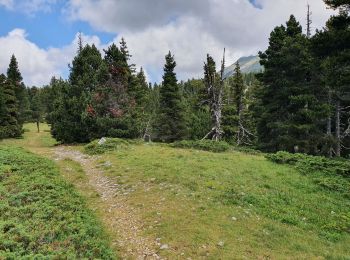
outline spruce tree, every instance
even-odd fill
[[[2,73],[0,76],[0,138],[11,138],[20,137],[22,133],[22,126],[18,122],[18,108],[17,101],[14,88],[14,84],[5,77]]]
[[[150,101],[150,90],[142,66],[140,71],[135,75],[129,85],[129,94],[133,104],[132,116],[135,121],[134,125],[137,129],[138,137],[146,138],[146,136],[150,137],[150,133],[152,118],[154,111],[151,106]]]
[[[64,83],[59,96],[55,101],[54,110],[50,115],[50,120],[52,121],[51,130],[54,137],[59,141],[64,143],[83,142],[88,142],[91,138],[91,134],[93,134],[97,131],[95,118],[90,117],[91,112],[90,105],[92,97],[92,93],[97,87],[99,83],[99,72],[101,67],[102,59],[101,54],[94,45],[91,46],[85,45],[82,50],[78,52],[70,67],[70,71],[69,82]]]
[[[203,80],[201,79],[191,79],[183,83],[183,90],[186,108],[186,114],[187,118],[189,133],[189,139],[193,139],[196,140],[201,139],[210,131],[211,127],[211,117],[207,100],[207,90]]]
[[[350,14],[349,16],[350,5],[348,1],[342,0],[326,0],[325,2],[332,8],[339,9],[339,14],[333,16],[327,21],[326,26],[322,31],[317,31],[315,36],[311,40],[314,53],[319,63],[319,67],[321,78],[321,82],[328,92],[325,98],[328,102],[329,110],[327,122],[323,127],[327,132],[328,155],[344,156],[349,154],[350,136],[350,122],[349,118],[350,108],[350,75],[349,71],[350,65]]]
[[[136,136],[130,112],[131,108],[130,103],[130,99],[128,92],[129,83],[134,76],[131,73],[127,60],[119,48],[114,43],[105,50],[104,49],[105,55],[99,73],[99,87],[93,92],[91,106],[92,113],[90,113],[90,117],[95,117],[97,124],[94,138],[105,136],[129,138]]]
[[[233,80],[232,85],[233,92],[234,98],[234,104],[236,109],[236,113],[239,118],[241,116],[244,104],[243,102],[244,100],[244,95],[245,87],[243,79],[243,76],[241,72],[239,62],[237,61],[235,65]]]
[[[16,58],[14,54],[11,57],[9,66],[7,70],[7,78],[10,84],[12,84],[14,89],[17,102],[18,117],[17,119],[19,124],[22,125],[26,119],[26,115],[30,109],[28,94],[26,90],[26,88],[23,82],[22,81],[23,79],[18,67],[18,63]]]
[[[135,71],[135,64],[129,64],[129,62],[132,56],[129,51],[125,40],[123,37],[120,42],[120,50],[123,56],[123,59],[126,64],[128,64],[128,65],[130,72],[134,73]]]
[[[182,94],[180,91],[177,81],[176,75],[174,71],[176,64],[174,57],[169,50],[169,53],[165,57],[164,73],[162,85],[160,88],[160,101],[157,126],[156,128],[157,134],[157,139],[164,142],[172,142],[178,140],[185,139],[187,134]]]
[[[270,37],[269,47],[264,53],[260,53],[261,63],[265,69],[259,77],[264,86],[261,92],[261,100],[259,109],[262,113],[259,119],[257,127],[259,142],[262,149],[269,151],[287,150],[291,152],[318,153],[321,132],[318,128],[318,121],[322,116],[322,109],[319,108],[316,95],[318,91],[312,84],[312,61],[309,49],[309,42],[305,35],[302,34],[302,29],[300,25],[292,15],[287,23],[287,27],[281,26],[275,28]]]
[[[23,79],[18,67],[18,63],[16,58],[14,54],[13,56],[12,54],[9,66],[7,72],[7,76],[8,80],[15,84],[17,86],[19,86],[22,82]]]

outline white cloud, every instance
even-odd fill
[[[10,9],[13,7],[13,0],[0,0],[0,6],[4,6],[5,8]]]
[[[174,54],[178,65],[176,70],[180,79],[185,79],[189,77],[201,77],[203,73],[203,62],[208,52],[220,63],[222,56],[223,47],[227,48],[227,66],[241,56],[256,54],[259,50],[263,50],[267,47],[269,34],[275,26],[285,23],[290,14],[294,14],[302,25],[306,24],[306,4],[310,3],[313,14],[313,29],[322,27],[333,11],[326,9],[323,0],[254,0],[262,9],[256,8],[246,0],[130,0],[67,0],[65,7],[64,14],[74,21],[85,21],[98,31],[114,33],[119,36],[114,40],[117,44],[121,37],[125,37],[131,53],[133,56],[132,61],[139,66],[143,66],[152,81],[160,81],[164,62],[164,57],[169,50]],[[70,45],[59,48],[42,49],[26,39],[25,31],[15,30],[1,38],[3,50],[0,54],[0,64],[7,64],[11,54],[15,53],[21,64],[21,69],[28,83],[33,84],[48,82],[52,75],[61,74],[67,74],[67,65],[72,59],[76,50],[75,40]],[[0,5],[12,8],[26,5],[30,13],[50,10],[50,6],[60,0],[0,0]],[[97,37],[86,37],[87,42],[95,42],[100,49],[106,48]]]
[[[77,49],[77,35],[70,45],[68,45],[61,48],[52,48],[44,49],[40,48],[34,43],[30,41],[26,38],[26,32],[22,29],[15,29],[5,36],[0,38],[0,45],[2,50],[0,53],[0,73],[6,73],[7,68],[12,54],[16,54],[15,55],[19,64],[19,68],[24,79],[25,84],[29,86],[35,85],[37,86],[41,86],[48,83],[53,76],[59,77],[60,76],[67,76],[68,65],[72,60],[76,53]],[[87,36],[83,35],[84,42],[90,44],[94,43],[99,49],[103,48],[99,39],[95,36]]]
[[[207,53],[212,54],[219,63],[223,50],[226,46],[228,63],[233,61],[243,55],[256,54],[259,50],[263,50],[267,47],[269,34],[275,26],[285,23],[291,14],[295,15],[302,25],[306,24],[306,4],[310,3],[313,13],[313,28],[321,28],[332,13],[331,9],[327,10],[323,0],[255,0],[262,9],[255,8],[248,0],[181,0],[177,1],[169,0],[150,0],[146,1],[130,0],[70,0],[67,12],[71,19],[85,21],[98,30],[118,34],[117,42],[121,36],[125,37],[136,64],[144,66],[155,79],[160,80],[165,54],[170,50],[174,53],[178,65],[177,69],[180,80],[193,76],[202,76],[203,62]]]
[[[51,6],[59,1],[60,0],[0,0],[0,7],[1,5],[10,10],[15,11],[21,12],[30,15],[34,15],[35,13],[40,11],[45,12],[50,12],[51,10]]]

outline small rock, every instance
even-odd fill
[[[169,249],[169,246],[166,244],[164,244],[160,246],[160,249],[163,250]]]
[[[102,137],[98,142],[99,145],[104,145],[102,144],[106,143],[107,139],[104,137]]]
[[[237,221],[237,218],[236,217],[232,217],[233,222],[234,221]]]
[[[107,161],[101,165],[104,167],[111,167],[112,165],[113,164],[109,161]]]
[[[222,241],[220,241],[217,245],[221,247],[225,246],[224,245],[224,242]]]

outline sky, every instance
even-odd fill
[[[12,54],[16,56],[26,86],[41,86],[47,84],[53,76],[67,78],[69,73],[68,65],[77,53],[77,36],[81,31],[84,44],[95,44],[102,52],[113,42],[118,43],[124,36],[132,56],[132,61],[138,68],[143,67],[150,82],[161,82],[165,54],[170,50],[174,55],[177,63],[176,71],[179,80],[202,77],[204,61],[208,52],[219,63],[222,58],[223,49],[226,48],[226,61],[229,66],[240,57],[254,55],[267,48],[269,35],[274,27],[285,23],[292,13],[305,28],[307,4],[311,6],[313,23],[312,28],[314,33],[316,29],[322,29],[333,11],[326,8],[322,0],[0,0],[0,72],[5,74]]]

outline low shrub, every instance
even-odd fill
[[[88,209],[82,197],[75,191],[73,186],[63,180],[53,162],[37,156],[18,148],[8,148],[0,147],[0,259],[114,259],[115,257],[109,246],[108,240],[100,224],[93,213]]]
[[[111,151],[115,151],[123,149],[128,149],[131,144],[137,144],[141,142],[141,140],[131,140],[116,138],[103,138],[105,139],[102,143],[101,141],[100,143],[101,139],[95,140],[84,146],[84,151],[88,154],[92,155],[101,154]]]
[[[195,149],[207,151],[216,152],[222,152],[226,151],[230,149],[230,145],[227,142],[223,141],[215,142],[217,141],[207,140],[201,140],[195,141],[183,140],[185,141],[180,141],[172,143],[170,146],[176,148]]]
[[[288,164],[294,167],[303,174],[309,175],[313,180],[317,184],[323,188],[332,191],[340,193],[347,198],[350,198],[350,161],[343,159],[330,159],[325,157],[317,156],[313,156],[302,154],[293,154],[286,152],[278,152],[274,154],[270,154],[264,155],[267,159],[276,163],[283,164]]]
[[[341,175],[345,177],[350,177],[350,160],[340,159],[330,159],[325,157],[319,156],[313,156],[302,154],[296,153],[298,154],[293,154],[286,152],[281,151],[274,154],[267,154],[266,157],[268,160],[281,164],[288,164],[293,165],[300,171],[305,173],[312,172],[320,172],[333,175],[336,174]]]
[[[240,152],[241,152],[252,155],[261,155],[262,153],[262,152],[256,149],[253,148],[255,147],[243,146],[233,146],[233,150]]]

